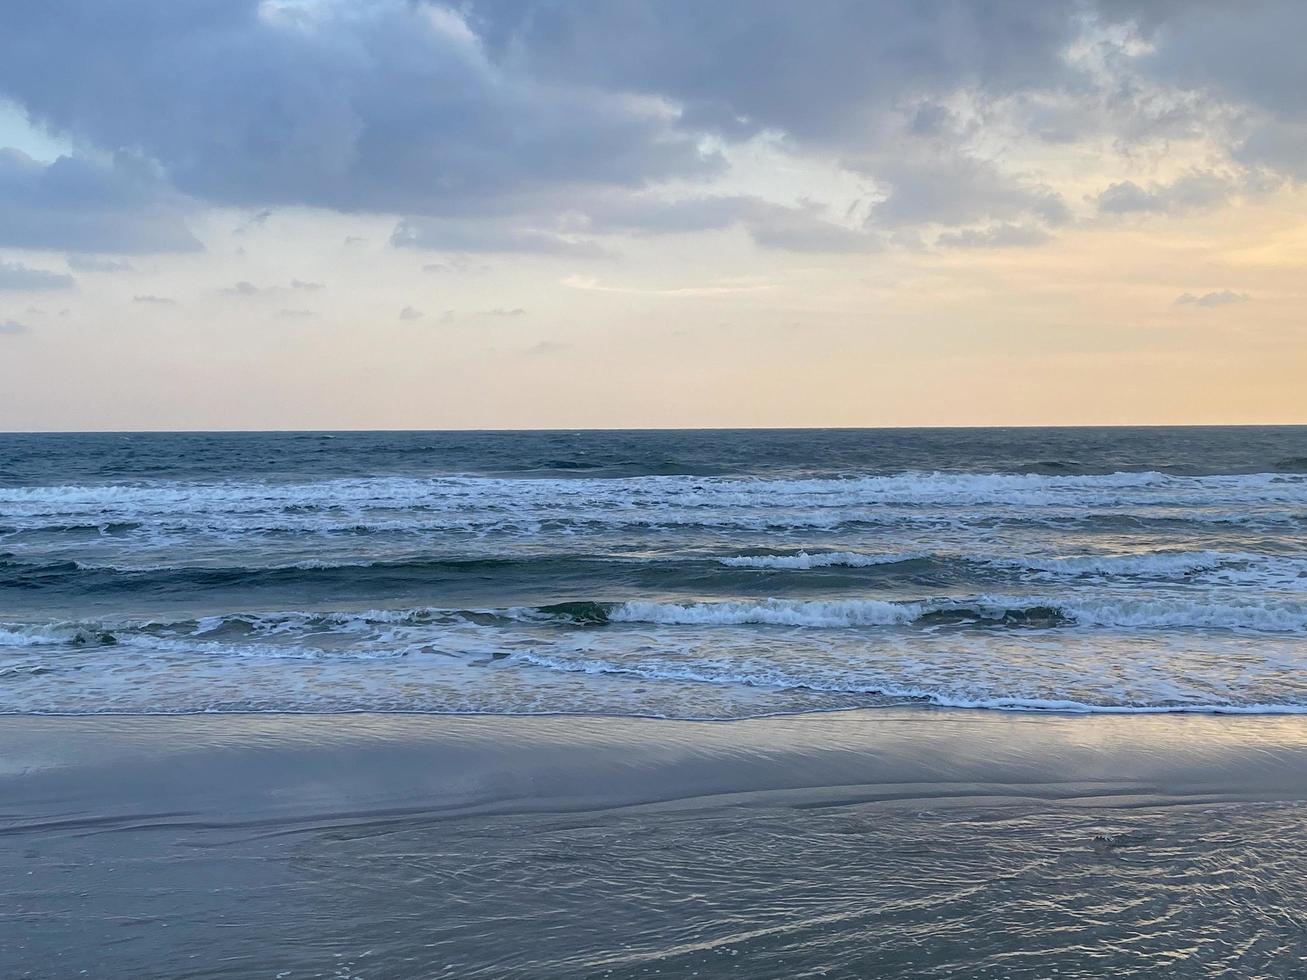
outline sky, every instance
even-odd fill
[[[6,6],[0,26],[0,430],[281,429],[1307,423],[1307,4],[1296,0],[973,0],[602,0],[59,0]]]

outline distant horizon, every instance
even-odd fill
[[[630,426],[626,427],[586,426],[420,428],[302,428],[234,429],[98,429],[0,430],[0,436],[19,435],[203,435],[348,434],[393,433],[399,434],[480,433],[571,433],[668,432],[768,432],[841,431],[921,431],[1031,429],[1067,430],[1086,429],[1162,429],[1307,428],[1307,422],[1239,423],[1138,423],[1068,424],[856,425],[752,426]]]

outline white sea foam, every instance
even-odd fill
[[[1257,554],[1244,552],[1192,551],[1172,551],[1129,554],[1059,556],[1053,557],[994,558],[983,560],[996,566],[1031,573],[1036,577],[1113,579],[1132,578],[1160,581],[1174,580],[1262,587],[1299,591],[1307,587],[1307,555]]]
[[[610,611],[607,618],[612,622],[640,622],[671,625],[734,625],[753,624],[822,627],[872,626],[910,623],[922,613],[924,607],[916,604],[900,604],[876,600],[838,600],[808,601],[769,599],[758,602],[725,602],[681,604],[637,601],[623,603]]]
[[[1307,607],[1301,602],[1258,597],[1241,598],[1212,596],[1194,599],[1171,597],[1137,598],[1115,596],[1100,598],[1086,597],[1059,601],[1056,606],[1080,625],[1137,628],[1205,628],[1276,632],[1291,632],[1307,629]]]
[[[787,570],[804,570],[833,567],[861,568],[902,563],[924,557],[921,553],[909,553],[878,555],[843,551],[810,553],[802,551],[792,554],[774,554],[724,557],[718,561],[727,567]]]
[[[0,626],[0,647],[20,647],[54,645],[71,642],[76,634],[62,629],[57,626],[27,626],[12,624]]]
[[[1080,626],[1146,628],[1210,628],[1278,632],[1307,629],[1307,605],[1301,602],[1257,597],[1190,598],[1180,597],[1135,598],[1128,595],[1073,599],[1038,596],[979,596],[900,602],[864,599],[806,601],[774,598],[757,601],[674,603],[638,601],[621,603],[607,614],[608,621],[670,625],[775,625],[824,628],[905,625],[932,614],[951,613],[984,621],[1047,609]]]
[[[1203,700],[1200,696],[1182,700],[1161,698],[1149,703],[1128,703],[1109,690],[1102,691],[1102,700],[979,693],[906,683],[887,675],[868,680],[853,672],[843,678],[828,672],[802,671],[754,661],[707,659],[680,662],[672,658],[657,662],[625,662],[593,657],[555,656],[527,650],[512,656],[515,663],[570,673],[637,677],[649,681],[670,681],[869,696],[877,702],[922,702],[942,707],[1018,711],[1125,714],[1190,713],[1271,714],[1307,714],[1307,702],[1242,702],[1235,700]],[[1060,678],[1049,674],[1043,681],[1056,687]]]
[[[1017,565],[1025,569],[1060,576],[1109,576],[1182,577],[1230,563],[1257,560],[1252,556],[1203,551],[1190,552],[1071,556],[1047,558],[995,559],[997,563]]]
[[[643,520],[674,522],[716,516],[750,516],[759,509],[821,511],[887,507],[969,507],[991,505],[1007,508],[1074,507],[1235,507],[1240,505],[1307,504],[1307,474],[1286,474],[1186,477],[1147,472],[1084,476],[1051,476],[1031,474],[959,474],[923,472],[838,479],[773,479],[669,476],[608,480],[536,480],[458,477],[424,479],[384,477],[287,484],[246,481],[44,486],[0,488],[0,504],[9,519],[76,517],[103,523],[112,516],[128,518],[171,515],[175,518],[211,514],[271,518],[273,526],[342,525],[355,518],[367,523],[398,511],[464,519],[483,511],[530,521],[589,513],[596,517],[636,510]]]

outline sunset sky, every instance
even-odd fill
[[[771,2],[499,0],[58,0],[9,4],[0,18],[0,429],[613,427],[1307,422],[1307,2],[1086,2]]]

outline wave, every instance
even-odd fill
[[[84,625],[56,623],[35,625],[13,624],[0,624],[0,647],[81,646],[85,645],[110,646],[118,642],[117,635],[111,630],[90,625]]]
[[[643,623],[670,625],[771,625],[829,627],[901,625],[916,621],[923,615],[924,607],[918,604],[906,604],[874,600],[838,600],[810,601],[769,599],[758,602],[727,602],[680,604],[638,601],[622,603],[607,609],[605,618],[608,622]]]
[[[1195,573],[1233,564],[1244,565],[1262,560],[1262,556],[1247,554],[1200,551],[1196,552],[1161,552],[1130,554],[1067,556],[1050,558],[988,559],[993,562],[1017,566],[1024,570],[1059,576],[1083,577],[1134,576],[1169,578],[1174,577],[1187,577]]]
[[[124,520],[80,523],[38,523],[24,527],[0,525],[0,535],[12,535],[24,532],[36,532],[52,535],[102,536],[106,537],[124,535],[131,531],[140,529],[145,526],[139,521]]]
[[[148,565],[125,561],[20,560],[14,553],[0,553],[0,586],[52,585],[66,580],[108,586],[115,582],[124,587],[254,585],[342,578],[360,583],[409,579],[416,583],[433,583],[443,576],[464,577],[592,575],[609,582],[618,568],[673,589],[682,584],[696,588],[750,582],[750,577],[712,576],[712,567],[751,572],[797,573],[835,569],[864,570],[887,578],[909,571],[914,582],[982,581],[999,573],[1036,579],[1141,579],[1157,581],[1203,581],[1269,585],[1292,589],[1307,585],[1307,555],[1208,551],[1164,551],[1043,557],[921,552],[874,553],[804,549],[714,557],[692,554],[634,555],[562,552],[512,556],[477,554],[426,556],[304,558],[266,564],[216,565],[205,563]]]
[[[1008,572],[1020,577],[1045,578],[1105,579],[1121,578],[1159,581],[1207,579],[1294,588],[1297,583],[1307,584],[1307,555],[1256,554],[1244,552],[1177,551],[1037,557],[923,553],[869,554],[861,552],[801,550],[797,551],[733,556],[718,559],[720,564],[734,568],[785,571],[804,571],[834,568],[885,568],[904,565],[921,567],[922,572],[932,566],[954,577],[965,568],[982,578],[986,571]]]
[[[1071,625],[1146,629],[1161,628],[1221,629],[1261,632],[1289,632],[1307,629],[1307,604],[1267,599],[1235,600],[1168,598],[1049,599],[978,596],[910,602],[894,602],[870,599],[818,600],[767,599],[763,601],[675,603],[638,601],[615,604],[582,603],[539,608],[535,611],[583,622],[636,623],[709,626],[770,625],[821,628],[916,625],[920,626],[979,625],[1053,628]]]
[[[35,507],[71,509],[141,507],[186,513],[209,509],[262,511],[318,506],[344,510],[362,505],[413,508],[453,501],[512,499],[523,503],[574,502],[590,508],[596,501],[627,500],[634,496],[669,505],[710,502],[737,506],[751,500],[829,506],[868,504],[1031,505],[1139,500],[1173,504],[1248,501],[1301,503],[1307,501],[1307,475],[1287,472],[1210,476],[1179,476],[1150,471],[1090,475],[912,472],[889,475],[854,475],[843,477],[775,478],[671,475],[607,479],[527,480],[492,477],[380,477],[324,480],[310,483],[278,483],[250,481],[171,482],[0,487],[0,504],[22,508]]]
[[[75,643],[111,644],[131,633],[217,637],[248,634],[310,635],[322,631],[354,631],[386,627],[433,627],[456,624],[501,627],[526,624],[590,628],[630,624],[676,627],[776,626],[817,629],[910,627],[916,629],[963,628],[1051,629],[1080,627],[1146,630],[1180,629],[1241,631],[1253,633],[1291,633],[1307,630],[1307,603],[1283,599],[1229,596],[1181,597],[1134,597],[1126,595],[1076,598],[978,595],[909,601],[870,599],[797,600],[776,598],[716,602],[602,601],[582,600],[521,607],[461,609],[430,606],[356,611],[237,613],[169,623],[135,622],[118,625],[91,623],[61,623],[32,626],[0,622],[0,646]]]
[[[471,557],[395,559],[304,559],[282,564],[258,565],[139,565],[126,563],[74,561],[23,562],[0,557],[0,589],[50,589],[70,586],[90,592],[135,592],[166,593],[199,589],[257,589],[312,584],[364,589],[432,586],[443,581],[485,581],[507,583],[517,576],[529,573],[555,581],[588,571],[595,575],[620,564],[638,568],[639,562],[617,558],[577,556],[544,556],[531,558]]]
[[[793,570],[806,570],[820,568],[840,567],[863,568],[904,563],[928,557],[921,553],[911,553],[879,555],[842,551],[830,552],[813,552],[799,551],[794,553],[731,556],[718,559],[719,563],[727,567],[742,568]]]

